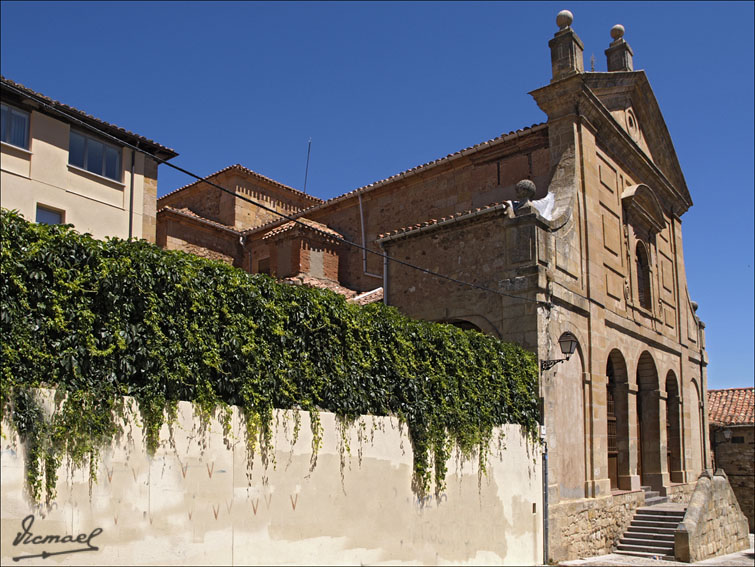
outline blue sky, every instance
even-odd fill
[[[610,28],[620,22],[634,51],[635,69],[645,69],[664,115],[695,205],[682,217],[685,258],[690,296],[701,305],[697,314],[706,322],[709,388],[753,386],[753,212],[753,104],[753,2],[622,3],[618,2],[457,3],[453,2],[212,3],[10,2],[1,2],[0,66],[3,75],[53,98],[178,150],[174,163],[204,176],[236,162],[288,185],[302,189],[309,137],[312,145],[307,191],[322,198],[335,196],[504,133],[546,120],[527,92],[547,84],[551,75],[548,42],[556,31],[555,14],[563,8],[575,13],[573,27],[585,44],[585,67],[595,55],[595,71],[604,71]],[[160,195],[192,181],[163,165],[158,176]]]

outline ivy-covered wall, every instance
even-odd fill
[[[413,320],[384,305],[354,306],[332,292],[279,284],[274,280],[180,252],[162,250],[144,241],[96,240],[69,227],[31,224],[16,214],[2,210],[0,273],[2,372],[0,409],[27,444],[27,480],[34,499],[54,497],[55,475],[63,455],[95,472],[99,448],[118,434],[124,396],[134,396],[141,412],[148,449],[154,450],[162,423],[173,418],[178,400],[191,401],[206,418],[218,411],[229,416],[228,405],[240,406],[245,420],[249,455],[269,449],[273,408],[311,411],[313,466],[320,442],[318,410],[331,411],[347,424],[361,415],[394,415],[407,425],[414,452],[414,491],[421,496],[434,485],[436,493],[443,489],[446,461],[453,445],[467,455],[477,454],[483,471],[493,427],[504,424],[520,424],[534,440],[538,421],[537,365],[534,354],[482,334],[445,325]],[[47,418],[31,388],[50,387],[57,390],[57,408]]]

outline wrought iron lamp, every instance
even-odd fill
[[[573,334],[567,332],[562,335],[559,340],[559,345],[563,354],[565,355],[565,358],[552,360],[543,360],[540,362],[541,372],[550,369],[558,363],[569,360],[570,356],[576,351],[577,341]]]

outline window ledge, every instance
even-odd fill
[[[68,169],[74,173],[88,177],[94,180],[118,189],[125,189],[125,184],[119,181],[97,174],[76,166],[68,164]]]
[[[13,152],[21,154],[27,157],[31,157],[33,155],[32,152],[25,148],[11,144],[7,142],[2,141],[0,144],[3,149]]]

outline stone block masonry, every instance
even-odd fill
[[[722,555],[736,552],[747,548],[749,544],[747,520],[741,511],[725,473],[719,469],[712,478],[708,471],[701,473],[684,518],[675,533],[675,553],[678,560],[688,562],[695,562]]]

